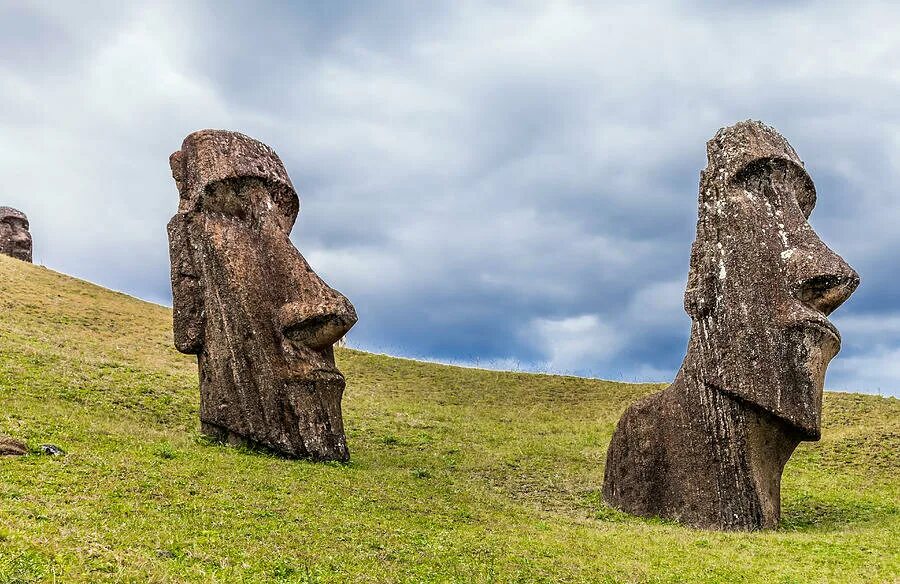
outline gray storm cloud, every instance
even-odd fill
[[[661,380],[674,374],[682,358],[689,325],[680,305],[695,221],[698,173],[705,164],[705,142],[719,127],[746,118],[763,119],[783,132],[803,157],[820,193],[812,223],[823,238],[861,272],[865,284],[842,311],[845,347],[829,378],[830,388],[898,393],[900,335],[877,325],[895,321],[899,201],[894,192],[900,163],[900,38],[895,31],[900,9],[888,3],[673,3],[661,1],[615,5],[568,2],[512,3],[309,3],[260,5],[202,2],[92,3],[91,9],[63,3],[21,3],[0,5],[0,170],[5,178],[0,203],[24,209],[32,220],[36,262],[151,300],[169,303],[165,226],[178,201],[166,160],[188,132],[207,127],[240,130],[276,148],[300,193],[303,208],[293,237],[319,274],[352,299],[361,316],[350,343],[361,348],[454,362],[589,374],[612,378]]]

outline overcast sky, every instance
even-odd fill
[[[696,218],[697,182],[705,161],[705,142],[722,126],[753,117],[779,128],[803,158],[820,194],[811,222],[825,241],[859,270],[864,284],[834,318],[844,335],[844,350],[829,370],[828,387],[900,395],[900,245],[900,33],[900,6],[889,2],[417,2],[165,2],[36,2],[0,0],[0,203],[23,209],[31,218],[36,262],[155,302],[170,303],[165,225],[177,207],[177,192],[166,161],[187,133],[204,128],[238,129],[276,148],[300,193],[302,210],[292,238],[320,276],[351,299],[361,316],[349,343],[367,350],[489,367],[574,373],[623,380],[670,380],[682,360],[690,323],[681,305]]]

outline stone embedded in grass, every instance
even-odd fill
[[[9,207],[0,207],[0,253],[27,262],[32,263],[33,241],[29,229],[30,225],[26,215],[20,211]]]
[[[355,324],[357,317],[351,302],[319,279],[288,238],[299,211],[299,199],[280,159],[270,147],[236,132],[205,130],[190,134],[169,161],[180,195],[180,208],[169,224],[175,343],[180,352],[198,355],[201,398],[200,418],[203,433],[225,442],[263,448],[288,457],[344,461],[349,460],[340,407],[346,380],[335,365],[333,346]]]
[[[64,450],[57,446],[52,444],[44,444],[40,446],[40,450],[42,454],[50,456],[63,456],[66,454]]]
[[[25,443],[7,436],[0,435],[0,456],[19,456],[27,454],[27,447]]]
[[[840,349],[840,335],[827,318],[859,285],[859,275],[821,241],[807,221],[816,201],[816,189],[795,151],[777,131],[759,122],[748,121],[720,130],[707,146],[709,164],[701,175],[697,232],[685,296],[685,309],[693,320],[687,356],[673,385],[632,405],[620,419],[607,453],[604,499],[613,506],[638,515],[670,518],[703,528],[742,530],[777,527],[780,515],[780,484],[783,467],[800,441],[820,438],[822,396],[826,366]]]

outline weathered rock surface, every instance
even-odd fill
[[[288,238],[299,211],[299,199],[279,157],[267,145],[235,132],[206,130],[190,134],[169,161],[180,195],[179,210],[169,224],[175,343],[179,351],[199,356],[202,432],[224,441],[263,447],[288,457],[344,461],[349,459],[340,406],[346,381],[335,365],[333,346],[356,322],[357,316],[351,302],[319,279]]]
[[[27,447],[25,443],[6,436],[0,435],[0,456],[19,456],[27,454]]]
[[[622,416],[609,446],[603,491],[606,502],[632,514],[670,518],[701,528],[743,530],[776,527],[780,517],[780,483],[783,467],[800,441],[819,439],[825,369],[840,347],[840,334],[827,318],[859,285],[859,275],[821,241],[807,221],[816,201],[816,190],[796,152],[777,131],[759,122],[747,121],[719,131],[707,145],[708,165],[700,177],[699,216],[684,304],[692,322],[691,336],[682,369],[671,386],[632,405]]]
[[[0,254],[7,255],[26,262],[32,263],[33,243],[29,229],[30,225],[26,215],[20,211],[9,207],[0,207]]]

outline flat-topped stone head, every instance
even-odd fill
[[[816,188],[795,151],[777,131],[759,122],[743,122],[719,131],[707,145],[709,164],[701,176],[699,217],[684,305],[696,328],[692,336],[697,348],[697,362],[693,364],[703,382],[758,407],[796,428],[807,439],[819,439],[825,367],[840,349],[840,334],[827,318],[859,285],[859,275],[822,241],[807,221],[816,203]]]
[[[358,320],[352,304],[318,277],[288,238],[299,211],[299,199],[279,157],[267,145],[236,132],[205,130],[188,135],[179,151],[170,156],[172,172],[180,193],[179,211],[169,223],[175,342],[179,351],[198,355],[201,390],[201,423],[204,432],[225,440],[261,446],[285,456],[327,460],[348,460],[340,403],[346,382],[335,364],[333,346]]]
[[[823,243],[808,221],[816,202],[816,188],[795,151],[776,130],[760,122],[746,121],[721,130],[707,144],[708,166],[700,176],[698,224],[683,305],[693,322],[686,358],[672,386],[635,404],[623,414],[608,451],[604,496],[609,503],[636,514],[670,517],[693,525],[722,529],[752,529],[776,526],[780,515],[780,480],[783,467],[799,441],[820,438],[825,369],[840,349],[840,334],[827,317],[851,295],[860,282],[856,271]]]
[[[20,211],[6,206],[0,208],[0,254],[10,256],[31,263],[33,254],[33,244],[32,237],[29,231],[30,225],[26,215]]]

